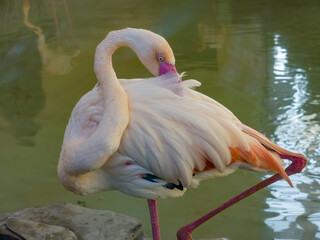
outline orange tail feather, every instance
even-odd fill
[[[281,165],[282,161],[278,154],[274,154],[272,153],[255,139],[249,136],[248,137],[248,141],[250,148],[249,152],[241,147],[233,148],[229,148],[231,153],[232,158],[231,163],[238,162],[242,162],[246,163],[250,165],[254,168],[258,168],[267,170],[271,170],[277,172],[288,182],[291,187],[293,187],[292,183],[285,171]]]

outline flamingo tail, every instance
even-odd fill
[[[282,167],[284,163],[281,158],[289,159],[290,160],[293,158],[298,158],[302,159],[306,161],[306,157],[304,155],[292,152],[282,148],[269,140],[269,139],[257,131],[245,125],[243,125],[242,131],[248,135],[248,142],[250,147],[250,151],[246,151],[246,150],[240,147],[234,148],[230,148],[232,158],[231,163],[240,161],[249,164],[253,169],[257,168],[267,170],[271,170],[279,173],[281,177],[285,179],[291,187],[293,187],[292,183],[288,176],[288,175]]]

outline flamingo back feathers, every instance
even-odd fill
[[[196,81],[190,80],[180,83],[167,76],[134,83],[128,82],[122,83],[131,99],[131,107],[135,109],[131,114],[131,122],[128,127],[119,150],[124,154],[128,154],[143,167],[150,170],[157,176],[175,183],[175,179],[179,179],[185,187],[193,186],[192,180],[188,176],[191,172],[200,180],[210,177],[225,175],[228,169],[234,169],[241,165],[257,171],[276,171],[292,186],[290,180],[282,167],[284,163],[279,156],[277,150],[267,138],[257,132],[252,132],[247,128],[228,110],[220,104],[190,89],[200,84]],[[131,134],[140,130],[141,134]],[[152,146],[152,151],[148,151],[148,147]],[[193,114],[195,107],[197,116]],[[143,159],[149,159],[146,163]]]

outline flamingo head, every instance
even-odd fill
[[[160,35],[154,34],[156,35],[155,42],[150,46],[149,53],[151,53],[148,58],[150,59],[146,62],[143,62],[142,58],[141,60],[143,64],[144,64],[153,75],[158,76],[165,74],[169,72],[177,74],[177,71],[175,65],[175,60],[173,52],[170,46],[164,38],[163,39]]]
[[[124,30],[127,32],[126,37],[129,46],[135,51],[138,56],[140,60],[153,75],[158,76],[165,74],[169,72],[177,73],[175,66],[175,60],[173,52],[170,46],[166,40],[161,36],[150,31],[142,29],[128,28]]]

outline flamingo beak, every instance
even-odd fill
[[[160,76],[167,73],[172,72],[170,73],[178,74],[176,69],[175,65],[167,63],[168,62],[160,62],[159,67],[159,76]],[[180,78],[178,82],[182,82],[182,81]]]
[[[175,67],[175,65],[167,63],[168,62],[160,62],[159,65],[159,76],[160,76],[169,72],[177,73],[177,71]]]

